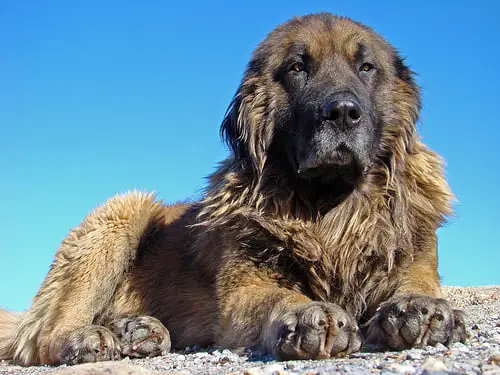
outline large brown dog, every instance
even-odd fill
[[[136,192],[112,198],[89,215],[63,242],[47,276],[29,311],[21,315],[0,311],[0,358],[27,364],[77,363],[131,356],[155,355],[188,345],[206,346],[214,342],[225,347],[243,346],[264,348],[284,359],[341,356],[359,350],[363,339],[386,348],[398,349],[466,339],[462,315],[441,298],[437,267],[436,230],[450,212],[451,193],[443,176],[441,159],[419,141],[415,126],[419,113],[419,91],[409,70],[393,48],[372,30],[350,20],[323,13],[295,18],[274,30],[256,50],[221,127],[232,152],[211,177],[203,200],[194,204],[164,205],[149,195]]]

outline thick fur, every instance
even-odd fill
[[[411,73],[393,48],[370,29],[345,18],[320,14],[293,19],[274,30],[256,50],[221,128],[232,152],[210,178],[204,199],[191,204],[164,205],[149,194],[135,192],[114,197],[93,212],[67,236],[56,254],[56,258],[32,306],[22,317],[0,310],[0,359],[13,359],[22,364],[61,363],[60,353],[72,331],[91,324],[106,326],[112,321],[127,315],[151,315],[163,322],[170,332],[173,348],[189,345],[257,346],[276,353],[284,320],[295,309],[315,301],[325,303],[324,312],[337,311],[333,303],[361,323],[369,321],[381,304],[399,295],[441,296],[437,271],[436,230],[451,212],[450,203],[452,195],[444,178],[441,159],[419,141],[415,125],[419,115],[420,97]],[[299,137],[301,122],[293,120],[295,99],[281,75],[286,55],[297,42],[307,45],[309,56],[324,65],[332,58],[321,85],[342,83],[343,90],[354,85],[357,93],[367,90],[360,106],[369,109],[369,118],[364,126],[369,132],[369,142],[353,152],[365,158],[354,178],[301,178],[288,158],[304,139]],[[370,81],[361,81],[348,63],[356,60],[360,43],[368,47],[376,62],[379,76]],[[318,81],[310,70],[309,89],[321,94]],[[312,353],[311,358],[333,355]],[[370,334],[376,336],[378,331],[372,328]]]

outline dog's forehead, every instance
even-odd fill
[[[361,45],[369,49],[384,50],[377,45],[380,44],[380,38],[373,32],[369,29],[346,18],[334,18],[329,22],[316,18],[312,18],[294,30],[292,29],[288,35],[288,39],[285,43],[293,43],[294,40],[299,41],[307,45],[308,53],[313,57],[320,58],[331,55],[334,53],[340,54],[347,58],[354,58],[359,51]]]
[[[313,18],[308,21],[291,28],[285,36],[284,41],[285,45],[302,44],[307,47],[307,52],[314,57],[321,57],[335,52],[340,53],[347,57],[356,54],[357,46],[362,42],[367,43],[368,39],[361,27],[343,19],[336,19],[332,22],[325,22],[321,19]]]
[[[391,50],[387,43],[377,34],[372,30],[348,18],[340,17],[328,14],[318,14],[292,19],[275,29],[264,42],[265,48],[261,49],[268,57],[271,67],[278,66],[287,55],[299,53],[306,53],[316,60],[322,60],[335,55],[340,55],[349,60],[355,60],[361,51],[372,51],[376,58],[385,62],[389,62]]]

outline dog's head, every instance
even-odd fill
[[[405,66],[395,49],[369,28],[347,19],[323,13],[293,19],[275,29],[256,49],[246,71],[241,85],[222,125],[222,131],[237,160],[249,160],[257,171],[262,171],[270,158],[285,160],[290,171],[299,179],[311,179],[323,182],[332,182],[341,179],[352,184],[359,182],[368,172],[378,156],[388,157],[395,147],[394,142],[402,142],[403,153],[409,146],[419,109],[419,94],[410,70]]]

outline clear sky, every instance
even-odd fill
[[[351,17],[373,27],[398,48],[416,72],[423,91],[423,109],[420,130],[425,142],[447,159],[447,177],[457,197],[456,216],[439,233],[440,272],[444,283],[450,285],[500,284],[500,172],[500,122],[498,117],[500,80],[500,1],[268,1],[107,1],[3,0],[0,7],[0,306],[20,310],[28,307],[47,271],[60,241],[92,209],[113,194],[135,188],[155,190],[160,198],[169,201],[197,198],[204,185],[204,178],[228,152],[219,139],[219,125],[253,49],[275,26],[293,16],[320,11],[328,11]]]

